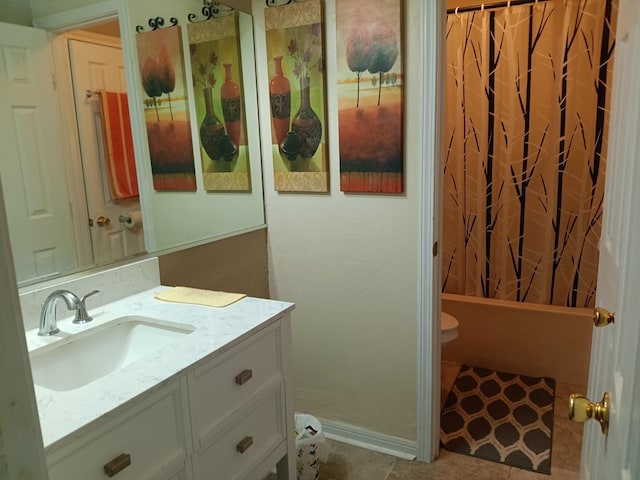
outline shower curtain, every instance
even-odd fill
[[[537,303],[587,307],[593,305],[597,279],[598,247],[602,210],[609,101],[613,59],[616,6],[612,0],[556,0],[498,9],[448,14],[446,30],[447,65],[446,80],[446,118],[444,164],[443,292]]]

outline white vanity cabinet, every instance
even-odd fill
[[[230,350],[199,365],[188,375],[194,451],[193,460],[195,478],[244,479],[256,470],[256,478],[263,478],[268,471],[286,452],[287,435],[285,389],[283,358],[282,325],[278,322],[242,342]]]
[[[291,324],[288,311],[239,334],[235,339],[202,356],[166,381],[135,397],[101,418],[69,435],[48,452],[49,480],[104,480],[111,477],[106,472],[111,469],[114,480],[261,480],[278,464],[278,478],[294,480],[295,476],[295,442],[291,361]],[[119,470],[119,464],[130,464]]]
[[[102,419],[100,423],[85,433],[80,434],[66,445],[48,456],[49,474],[50,480],[103,480],[111,477],[105,471],[118,480],[188,480],[188,438],[183,420],[185,416],[186,399],[183,380],[178,379],[150,394],[140,401],[133,400],[119,413],[111,417]]]

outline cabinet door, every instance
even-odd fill
[[[187,456],[186,437],[182,420],[183,400],[179,382],[175,382],[154,395],[136,404],[123,413],[77,437],[75,441],[49,456],[49,480],[68,480],[72,479],[93,480],[104,480],[110,476],[105,473],[106,464],[116,480],[187,480],[186,467]]]
[[[284,389],[281,383],[265,389],[264,393],[246,404],[206,438],[206,447],[194,456],[194,471],[196,479],[225,480],[243,480],[274,452],[280,450],[280,458],[285,452],[285,437],[283,415],[283,399]]]

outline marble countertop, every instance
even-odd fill
[[[63,340],[71,334],[82,332],[99,326],[123,316],[138,315],[176,323],[181,323],[194,328],[194,332],[142,358],[82,387],[67,391],[53,391],[35,384],[35,390],[45,451],[49,453],[82,433],[96,422],[107,419],[120,407],[148,391],[166,383],[195,363],[213,354],[227,350],[248,336],[274,322],[283,314],[295,308],[293,303],[247,297],[224,308],[217,308],[188,304],[164,302],[154,298],[155,293],[168,288],[159,286],[93,309],[88,301],[88,310],[95,320],[85,325],[73,325],[71,316],[57,321],[62,333],[49,337],[38,337],[36,329],[25,332],[29,352]]]

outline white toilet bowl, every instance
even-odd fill
[[[457,319],[451,315],[445,312],[441,312],[441,343],[442,347],[449,343],[458,337],[458,327],[459,323]]]

